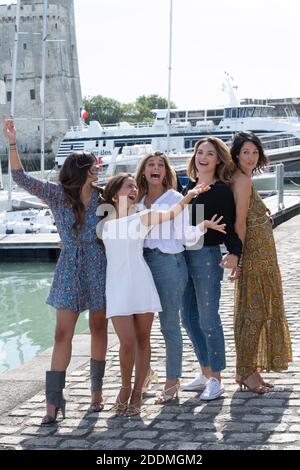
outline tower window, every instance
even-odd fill
[[[35,93],[35,89],[30,89],[30,96],[31,100],[35,100],[36,96]]]
[[[7,91],[7,101],[10,102],[11,102],[12,92],[11,91]]]

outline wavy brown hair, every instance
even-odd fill
[[[208,142],[212,144],[215,150],[220,161],[216,167],[215,174],[215,178],[220,181],[228,185],[235,168],[229,149],[225,143],[220,139],[214,136],[210,136],[206,138],[203,138],[196,142],[193,155],[188,165],[187,174],[192,181],[196,181],[198,177],[198,174],[195,161],[197,152],[201,144]]]
[[[65,160],[59,174],[59,181],[63,187],[67,201],[71,204],[73,212],[75,216],[75,221],[72,227],[75,232],[83,225],[85,217],[85,207],[80,198],[83,186],[86,182],[90,168],[97,162],[96,158],[93,153],[85,152],[73,152]]]
[[[156,151],[149,154],[144,157],[139,164],[136,175],[136,181],[138,189],[137,201],[140,201],[144,195],[148,194],[148,184],[146,179],[144,175],[145,168],[148,160],[153,157],[160,157],[164,162],[166,173],[166,175],[162,183],[165,190],[172,189],[176,189],[177,185],[177,182],[175,170],[171,167],[170,163],[166,155],[160,151]]]

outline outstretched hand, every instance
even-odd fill
[[[15,143],[16,141],[16,130],[14,126],[14,122],[12,118],[7,118],[6,114],[2,116],[3,131],[7,138],[10,144],[11,143]]]
[[[226,234],[226,233],[225,229],[226,225],[225,223],[220,224],[220,222],[223,218],[223,216],[220,216],[219,219],[216,213],[210,220],[205,220],[204,222],[204,226],[205,228],[209,228],[213,230],[218,231],[224,234]]]
[[[210,188],[210,186],[205,184],[206,183],[201,183],[197,185],[194,188],[189,190],[187,194],[193,198],[198,196],[200,194],[209,190]]]

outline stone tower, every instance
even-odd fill
[[[54,156],[61,140],[67,129],[72,125],[79,125],[80,118],[79,113],[82,101],[76,43],[74,11],[74,0],[48,0],[47,43],[45,97],[46,130],[45,145],[46,156]],[[19,149],[23,159],[38,159],[40,151],[41,108],[40,89],[42,64],[43,0],[21,0],[20,27],[19,31],[26,34],[19,34],[17,77],[15,105],[15,120],[18,133]],[[0,5],[0,113],[10,114],[10,109],[12,78],[12,67],[14,40],[14,29],[16,14],[16,5]],[[0,153],[3,161],[7,157],[6,142],[0,137]]]

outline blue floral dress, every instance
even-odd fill
[[[57,264],[51,289],[46,303],[57,309],[70,310],[76,312],[81,312],[85,310],[98,311],[105,308],[105,287],[106,257],[103,250],[97,241],[96,232],[96,226],[100,219],[96,214],[98,203],[98,194],[97,190],[92,191],[92,197],[86,208],[84,225],[78,231],[78,236],[74,235],[72,228],[75,218],[71,205],[65,196],[62,185],[39,180],[25,173],[23,169],[12,171],[12,176],[15,182],[30,193],[44,200],[52,211],[62,243],[62,249]]]

